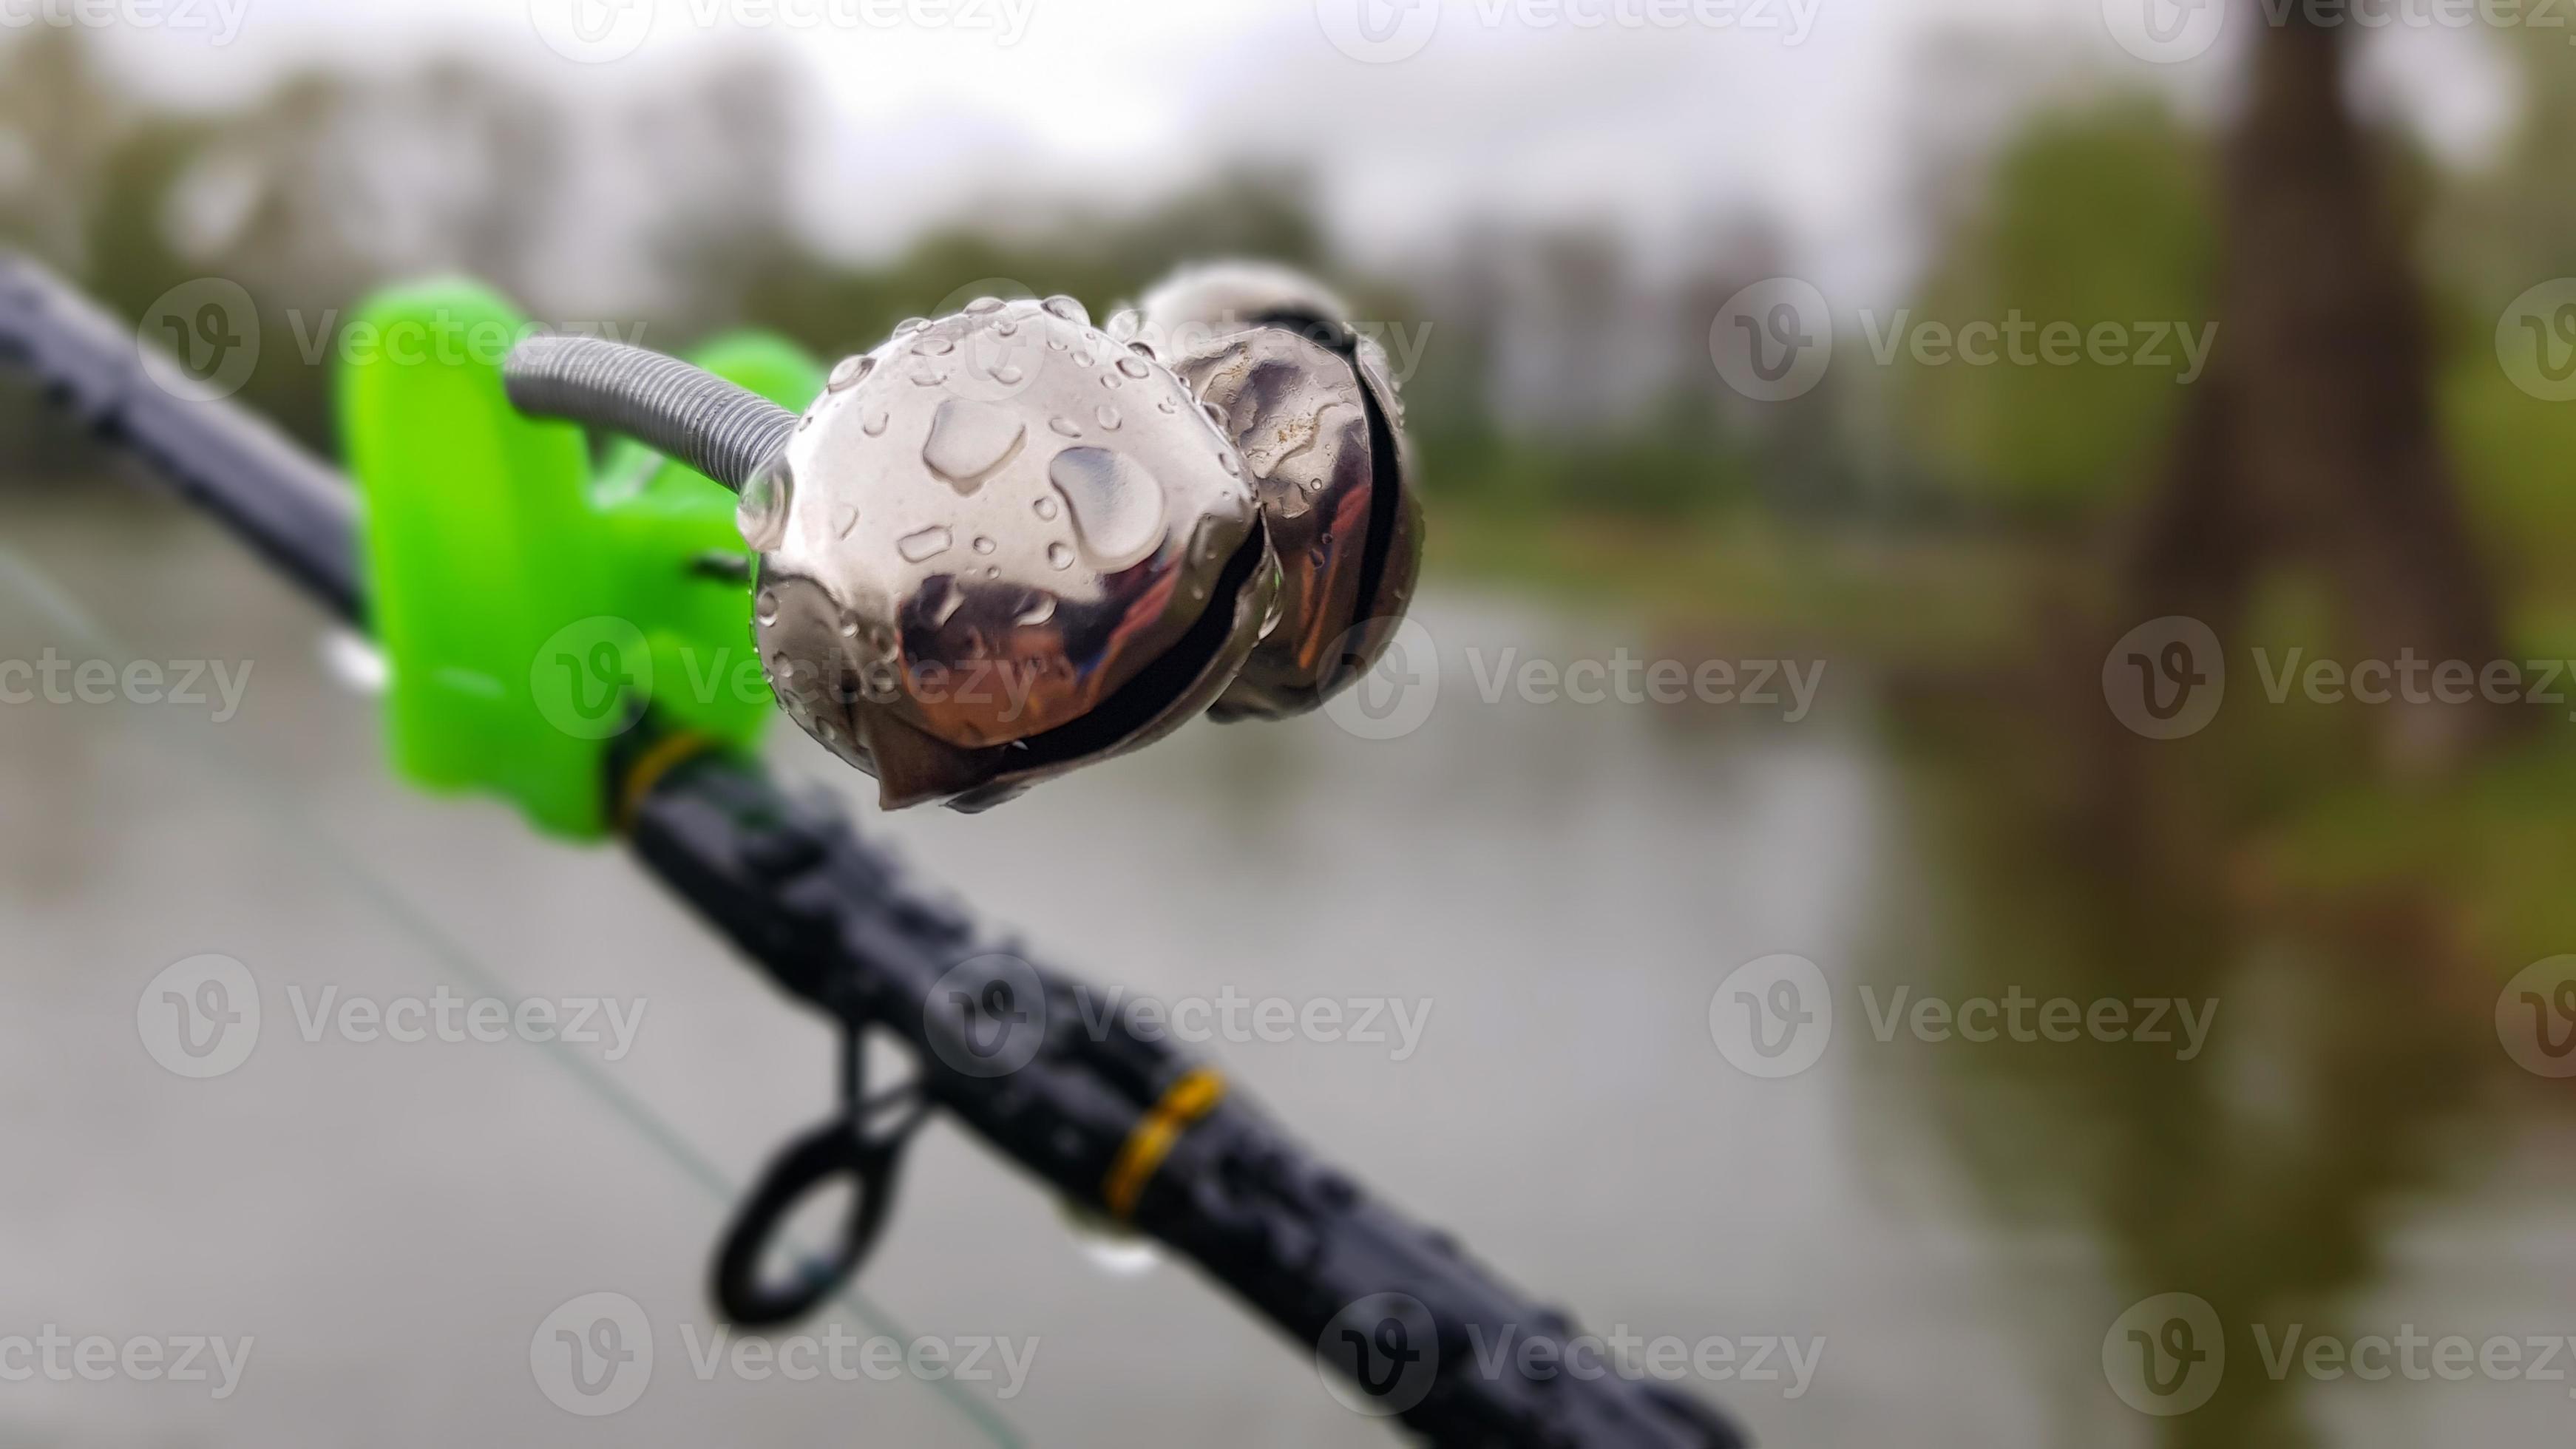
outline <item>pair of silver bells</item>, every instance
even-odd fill
[[[1312,710],[1371,666],[1386,646],[1415,588],[1422,533],[1396,388],[1378,344],[1354,331],[1346,307],[1315,282],[1279,267],[1234,263],[1181,270],[1100,330],[1074,299],[976,300],[954,316],[907,322],[875,350],[845,359],[775,452],[740,482],[742,533],[758,554],[753,631],[772,686],[789,715],[818,741],[878,779],[887,808],[939,800],[968,811],[994,805],[1039,781],[1147,744],[1204,711],[1219,719],[1278,718]]]

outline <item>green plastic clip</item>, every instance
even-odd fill
[[[734,525],[734,495],[698,473],[628,442],[612,445],[596,468],[581,428],[518,415],[502,392],[501,361],[529,324],[505,299],[476,283],[435,282],[390,289],[367,302],[344,339],[338,410],[349,468],[363,493],[371,623],[390,670],[385,712],[393,764],[402,776],[431,791],[490,790],[512,800],[543,830],[593,840],[611,829],[609,749],[649,711],[659,723],[727,746],[750,746],[775,710],[749,631],[749,553]],[[737,334],[709,343],[690,360],[798,412],[822,389],[822,370],[797,346],[767,334]]]

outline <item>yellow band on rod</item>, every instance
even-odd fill
[[[1103,1199],[1112,1216],[1123,1220],[1132,1214],[1146,1186],[1184,1130],[1215,1108],[1225,1094],[1224,1078],[1212,1068],[1199,1067],[1179,1078],[1133,1130],[1103,1184]]]
[[[644,752],[627,772],[621,785],[616,816],[617,827],[622,831],[629,830],[645,799],[673,768],[716,747],[717,741],[707,735],[693,731],[681,731],[661,739]]]

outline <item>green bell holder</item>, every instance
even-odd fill
[[[596,840],[612,828],[609,751],[649,708],[659,724],[720,746],[749,747],[776,710],[750,634],[750,552],[734,526],[734,494],[700,474],[627,441],[612,445],[595,466],[582,428],[520,416],[503,395],[501,360],[530,324],[505,298],[477,284],[451,280],[397,287],[369,299],[345,336],[337,399],[348,467],[364,498],[363,546],[372,629],[390,669],[384,708],[392,760],[399,774],[428,790],[497,792],[549,833]],[[712,341],[690,357],[698,365],[800,413],[823,388],[822,369],[799,347],[769,334],[739,333]]]

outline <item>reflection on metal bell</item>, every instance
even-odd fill
[[[1043,302],[980,299],[958,315],[905,325],[873,352],[843,360],[776,460],[743,490],[744,532],[759,554],[753,627],[771,684],[792,717],[826,746],[877,777],[888,808],[932,800],[978,810],[1041,780],[1155,740],[1208,707],[1240,670],[1278,596],[1279,580],[1242,456],[1185,383],[1147,351],[1095,330],[1078,302],[1059,296]]]
[[[877,777],[888,808],[930,801],[983,809],[1039,781],[1156,740],[1204,710],[1220,718],[1282,717],[1314,708],[1365,670],[1386,647],[1414,588],[1422,533],[1395,387],[1382,351],[1317,283],[1278,268],[1236,263],[1179,272],[1105,334],[1074,299],[978,300],[954,316],[908,322],[874,351],[844,359],[802,417],[683,362],[604,339],[543,336],[519,344],[504,367],[504,385],[521,411],[619,430],[739,491],[742,532],[758,555],[752,626],[767,679],[790,717],[831,750]]]
[[[1112,332],[1169,360],[1241,450],[1283,575],[1276,617],[1211,712],[1220,719],[1287,716],[1313,709],[1368,669],[1388,645],[1415,589],[1423,526],[1398,393],[1382,347],[1354,329],[1346,305],[1317,282],[1282,267],[1236,262],[1185,268],[1148,292],[1140,306],[1115,318]]]

